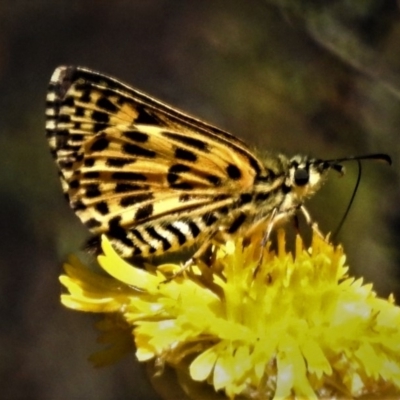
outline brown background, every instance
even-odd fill
[[[95,371],[85,358],[99,347],[95,344],[94,317],[63,309],[59,302],[61,290],[58,277],[67,254],[77,251],[88,234],[63,199],[55,168],[44,135],[44,102],[48,80],[56,65],[67,64],[86,66],[115,76],[151,94],[232,132],[244,139],[261,154],[268,150],[290,154],[304,153],[323,158],[378,152],[389,152],[395,161],[391,168],[372,162],[364,164],[362,182],[354,205],[341,234],[352,273],[374,283],[379,295],[386,296],[392,291],[400,298],[399,243],[400,229],[399,192],[400,60],[400,23],[398,3],[384,0],[355,1],[225,0],[184,1],[180,0],[95,0],[3,0],[0,4],[0,217],[1,224],[0,265],[1,324],[0,329],[0,397],[4,399],[151,399],[156,398],[132,356],[114,366]],[[348,164],[348,174],[342,179],[333,174],[329,182],[309,205],[309,210],[325,232],[335,229],[348,203],[356,179],[357,165]]]

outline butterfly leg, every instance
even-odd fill
[[[167,283],[180,276],[189,268],[194,265],[197,260],[205,253],[211,244],[211,241],[214,236],[220,231],[217,230],[210,235],[209,235],[206,239],[195,252],[190,259],[187,260],[181,267],[177,272],[173,273],[170,277],[165,279],[162,283]]]
[[[267,226],[267,228],[264,235],[260,245],[261,245],[262,249],[264,249],[271,235],[272,230],[274,225],[275,225],[275,221],[274,220],[277,214],[277,208],[274,208],[272,212],[270,217],[269,218],[270,220]],[[262,259],[263,255],[263,251],[262,250],[260,257],[260,259],[259,263],[261,264]]]
[[[261,248],[261,252],[257,264],[257,266],[253,274],[256,275],[258,271],[261,266],[263,259],[264,253],[263,249],[264,249],[271,235],[272,230],[278,220],[279,221],[281,219],[277,208],[275,208],[269,217],[269,222],[266,229],[262,240],[260,244]],[[299,208],[303,215],[306,221],[307,225],[309,225],[313,231],[317,233],[324,241],[325,239],[320,230],[316,222],[314,222],[307,210],[302,204]],[[295,214],[294,218],[295,224],[295,228],[298,233],[299,226],[297,217]]]
[[[318,224],[314,221],[306,208],[302,205],[299,208],[303,215],[306,221],[307,225],[309,225],[313,231],[319,235],[325,242],[326,240],[326,239],[319,229]]]
[[[296,234],[300,237],[301,241],[302,241],[303,247],[307,253],[307,254],[311,256],[311,254],[308,248],[300,231],[300,224],[299,220],[298,213],[297,213],[293,215],[293,223]],[[307,214],[306,221],[307,224],[313,229],[312,223],[313,223],[309,214]],[[320,233],[317,226],[315,229],[316,232]],[[304,215],[304,211],[302,211],[303,213]]]
[[[271,235],[271,233],[277,219],[276,218],[278,210],[276,207],[272,212],[271,215],[268,216],[269,222],[267,223],[267,227],[260,243],[260,255],[258,260],[257,265],[254,271],[253,276],[256,276],[261,266],[263,260],[264,254],[264,249]]]

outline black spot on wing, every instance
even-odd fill
[[[132,172],[126,172],[120,171],[122,172],[117,171],[119,172],[115,172],[111,174],[112,179],[119,180],[125,180],[130,181],[128,180],[135,181],[147,181],[147,177],[144,174]]]
[[[250,193],[244,193],[240,195],[239,204],[239,206],[247,204],[251,202],[253,197]]]
[[[109,116],[107,113],[100,111],[96,110],[92,112],[91,117],[95,122],[99,123],[103,123],[108,124],[109,122]]]
[[[62,101],[62,105],[64,106],[71,107],[75,107],[75,100],[73,96],[68,96]],[[81,96],[81,101],[83,101],[82,98]]]
[[[228,214],[229,210],[230,209],[226,206],[224,206],[220,208],[219,207],[218,212],[223,215],[224,215]]]
[[[179,190],[192,190],[193,188],[193,187],[190,183],[186,182],[181,182],[177,183],[171,183],[170,186],[171,188]]]
[[[134,229],[130,230],[130,231],[134,237],[140,241],[140,242],[145,244],[148,245],[147,241],[143,238],[142,234],[137,229]]]
[[[127,237],[127,231],[120,226],[121,216],[117,216],[112,218],[109,222],[109,226],[108,235],[118,240],[130,248],[134,247],[132,240]]]
[[[74,161],[66,160],[60,160],[58,163],[60,169],[67,170],[71,169],[74,163],[72,162]]]
[[[142,190],[146,190],[148,189],[147,185],[138,185],[127,183],[117,183],[115,186],[115,192],[118,193],[124,193],[134,191]]]
[[[116,101],[116,103],[120,106],[121,106],[127,103],[128,101],[128,99],[127,98],[123,96],[119,96]],[[115,96],[115,93],[114,94]]]
[[[82,211],[87,209],[87,206],[80,200],[78,200],[73,203],[71,203],[71,205],[72,209],[76,212],[77,211]]]
[[[189,194],[181,194],[179,197],[179,201],[181,202],[185,202],[190,200],[193,197]]]
[[[242,175],[240,170],[237,166],[233,164],[229,164],[226,168],[226,171],[230,179],[236,180],[240,179]]]
[[[136,204],[149,200],[153,199],[153,195],[150,193],[143,193],[145,194],[132,195],[123,197],[120,201],[120,205],[123,207],[127,207]]]
[[[114,91],[107,88],[107,89],[102,88],[101,92],[104,97],[106,98],[110,98],[111,96],[115,96],[116,93]]]
[[[90,171],[83,173],[83,178],[88,179],[98,179],[100,176],[100,172],[96,171]]]
[[[230,196],[226,194],[221,194],[214,197],[215,202],[225,200],[231,197],[232,196]]]
[[[138,244],[134,244],[134,256],[138,256],[142,254],[142,244],[149,246],[149,244],[145,241],[140,232],[136,229],[133,229],[129,231],[140,243],[137,245]]]
[[[210,226],[214,224],[217,220],[217,217],[211,212],[207,212],[202,216],[202,220],[206,226]]]
[[[58,122],[61,123],[67,123],[71,121],[71,119],[70,115],[67,115],[63,114],[58,116]]]
[[[80,179],[76,179],[72,180],[72,181],[68,183],[69,188],[72,189],[78,189],[81,184],[82,183],[78,180]]]
[[[135,216],[135,221],[144,219],[148,218],[152,215],[153,211],[153,206],[152,204],[148,204],[141,207],[136,211]]]
[[[143,143],[147,142],[149,138],[149,135],[138,130],[130,130],[132,131],[127,131],[123,133],[123,136],[131,140],[136,142]]]
[[[77,106],[76,108],[75,106],[75,111],[74,115],[77,117],[83,117],[85,112],[83,107]]]
[[[106,202],[105,201],[101,201],[95,205],[95,209],[101,214],[103,215],[107,215],[109,212],[109,208]]]
[[[148,158],[155,158],[156,156],[156,152],[152,150],[147,149],[137,145],[129,143],[125,143],[122,147],[123,151],[128,154],[134,156]]]
[[[69,188],[74,189],[78,189],[80,186],[80,181],[77,179],[75,179],[69,182]]]
[[[110,142],[109,141],[106,137],[102,136],[93,142],[93,143],[90,148],[91,151],[102,151],[106,149],[109,145]]]
[[[91,113],[91,117],[93,122],[93,132],[97,133],[103,130],[107,127],[109,126],[109,121],[110,117],[109,116],[106,112],[96,110]]]
[[[79,100],[84,103],[90,103],[91,101],[91,92],[90,88],[88,88],[85,84],[86,89],[83,90],[82,95],[81,95]],[[80,87],[78,84],[77,86],[78,90]],[[74,99],[71,96],[72,100]],[[67,101],[67,98],[66,99]]]
[[[176,183],[180,177],[178,173],[189,172],[191,169],[187,166],[183,164],[175,164],[170,167],[167,175],[167,179],[168,183],[172,185]]]
[[[161,122],[143,106],[140,105],[135,107],[139,115],[135,118],[134,123],[139,124],[145,124],[158,126]]]
[[[125,158],[109,157],[108,159],[107,157],[106,163],[108,166],[113,167],[121,168],[127,165],[131,164],[135,162],[135,160],[131,158]]]
[[[255,198],[256,203],[257,202],[261,202],[267,200],[270,196],[270,192],[260,192],[259,194],[258,192]]]
[[[134,245],[133,245],[134,247],[133,256],[140,256],[142,254],[142,250],[138,247]]]
[[[169,169],[169,173],[177,173],[188,172],[192,169],[188,166],[183,164],[178,164],[180,163],[172,165]]]
[[[151,237],[161,242],[162,244],[163,250],[166,251],[170,248],[171,248],[171,243],[165,238],[157,232],[155,228],[150,226],[151,227],[146,227],[145,230],[148,234]]]
[[[74,134],[70,134],[69,139],[70,141],[75,142],[81,142],[83,141],[85,136],[82,134],[72,133]]]
[[[93,229],[97,228],[101,226],[101,222],[95,219],[95,218],[91,218],[85,222],[85,226],[89,229]]]
[[[98,184],[88,184],[90,185],[86,185],[85,195],[89,198],[95,198],[101,196],[101,192]]]
[[[164,136],[191,147],[201,151],[208,151],[208,147],[206,142],[203,141],[189,136],[185,136],[181,134],[176,134],[178,133],[164,131],[162,134]]]
[[[84,162],[84,166],[89,167],[93,167],[95,163],[95,158],[85,158]]]
[[[188,150],[181,148],[176,148],[175,151],[175,158],[183,160],[192,162],[196,162],[197,161],[197,157],[196,154]]]
[[[246,216],[244,213],[240,213],[234,220],[230,226],[228,230],[228,233],[231,234],[235,233],[242,225],[245,221],[246,220]]]
[[[118,110],[118,109],[107,97],[103,96],[104,97],[101,97],[97,100],[96,105],[100,108],[108,112],[113,113],[117,112]]]
[[[81,149],[81,145],[79,144],[80,145],[65,144],[65,141],[61,142],[63,143],[58,143],[59,147],[57,148],[61,148],[64,150],[72,152],[68,155],[72,158],[76,156]],[[58,139],[60,139],[59,137]],[[57,134],[58,136],[58,133]]]
[[[151,254],[155,253],[156,251],[156,249],[150,245],[148,241],[145,239],[140,231],[140,229],[133,229],[129,232],[135,237],[136,241],[140,242],[138,246],[140,246],[142,253],[146,251],[145,250],[144,246],[148,248],[148,252]],[[143,227],[142,230],[143,232]]]
[[[170,185],[176,184],[174,183],[179,179],[179,175],[174,173],[168,173],[167,176],[167,180]]]
[[[182,245],[186,242],[186,237],[179,229],[174,226],[170,224],[168,224],[163,227],[166,229],[166,230],[174,235],[178,241],[179,244]]]
[[[209,174],[204,177],[211,183],[211,184],[217,187],[221,185],[221,179],[219,177],[212,174]]]
[[[195,222],[191,221],[189,221],[188,224],[190,230],[193,237],[194,238],[195,238],[200,234],[200,230],[198,226]]]

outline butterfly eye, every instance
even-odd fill
[[[299,186],[303,186],[307,184],[309,181],[309,172],[305,169],[301,168],[297,168],[294,174],[294,178],[295,184]]]

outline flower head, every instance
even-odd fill
[[[103,365],[130,350],[133,336],[139,361],[154,360],[158,366],[168,365],[176,368],[180,377],[185,376],[186,382],[203,382],[216,392],[220,391],[229,399],[239,398],[260,399],[357,397],[366,394],[400,394],[400,309],[395,306],[392,296],[388,300],[377,298],[370,285],[364,285],[362,280],[349,277],[342,248],[333,246],[315,235],[310,250],[304,251],[300,237],[296,239],[295,255],[286,252],[284,232],[279,230],[277,250],[263,249],[263,257],[260,265],[260,249],[258,240],[245,247],[240,239],[216,246],[213,251],[211,265],[207,266],[200,262],[170,281],[165,281],[169,273],[179,271],[180,265],[169,264],[143,269],[134,268],[116,254],[107,239],[103,238],[103,254],[97,260],[109,276],[100,275],[90,271],[74,258],[65,267],[67,272],[60,279],[70,293],[62,295],[62,303],[69,308],[85,311],[105,313],[106,317],[102,324],[102,340],[113,345],[106,351],[91,357],[97,365]]]

